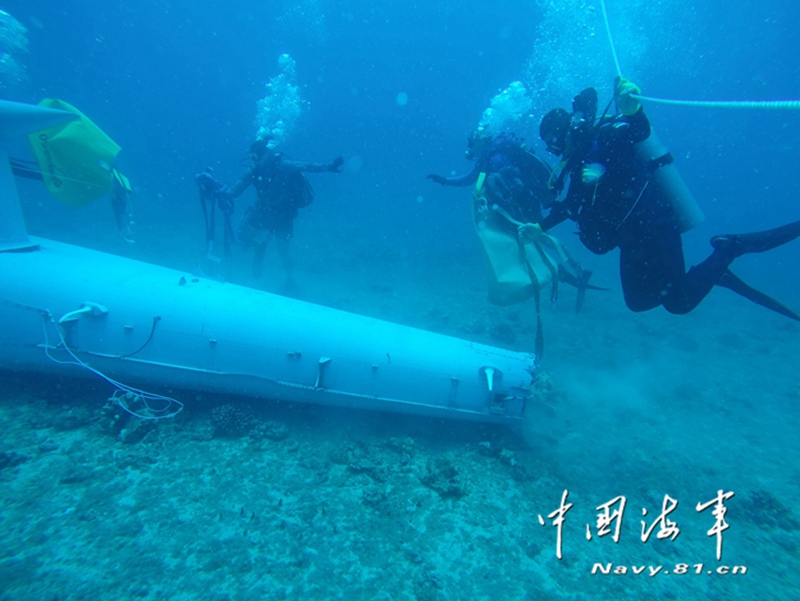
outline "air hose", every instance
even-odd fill
[[[630,94],[634,99],[663,104],[707,108],[761,109],[800,110],[800,100],[743,101],[709,101],[687,100],[665,99],[634,94]],[[605,26],[616,70],[618,76],[622,76],[621,70],[614,43],[604,0],[600,1]]]

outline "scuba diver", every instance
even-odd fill
[[[550,214],[539,223],[529,223],[518,229],[521,240],[536,239],[543,232],[568,219],[578,222],[579,237],[586,248],[596,254],[604,254],[615,248],[620,248],[620,275],[626,306],[639,313],[662,305],[669,313],[684,314],[694,309],[715,285],[728,288],[752,301],[793,319],[800,320],[800,316],[772,298],[754,289],[737,277],[729,268],[733,261],[744,254],[765,252],[800,237],[800,221],[762,232],[713,236],[710,241],[714,250],[708,258],[686,271],[681,235],[686,231],[686,213],[692,210],[693,199],[689,200],[681,192],[671,154],[665,152],[660,156],[643,160],[642,146],[651,136],[650,122],[636,97],[640,88],[623,78],[616,78],[614,99],[620,115],[607,115],[611,102],[597,122],[597,91],[593,88],[585,89],[573,99],[573,111],[555,109],[546,114],[540,123],[540,135],[550,153],[562,157],[561,170],[554,183],[555,191],[560,193],[569,177],[569,185],[564,199],[553,203]]]
[[[467,159],[475,161],[473,168],[465,174],[448,177],[430,173],[426,177],[436,183],[445,186],[474,186],[478,179],[480,173],[487,173],[486,185],[491,191],[492,198],[515,219],[525,222],[538,222],[542,215],[542,209],[554,200],[556,195],[546,186],[551,174],[550,167],[541,159],[525,146],[523,141],[510,132],[504,132],[493,138],[482,130],[477,130],[469,136],[465,155]]]
[[[324,172],[339,173],[344,161],[342,157],[337,157],[329,164],[307,163],[289,160],[284,154],[269,147],[270,137],[255,141],[251,146],[249,156],[251,164],[250,168],[231,189],[224,193],[231,202],[252,185],[256,189],[257,201],[245,211],[240,224],[239,241],[246,246],[253,246],[254,250],[252,269],[254,277],[260,278],[265,252],[271,237],[275,236],[277,249],[287,277],[287,284],[293,284],[292,264],[289,252],[289,244],[293,231],[293,222],[298,213],[298,209],[310,205],[314,199],[314,192],[303,172]]]
[[[484,173],[481,192],[494,216],[493,222],[516,237],[518,228],[526,223],[539,223],[542,219],[542,211],[555,201],[557,194],[547,185],[552,177],[552,168],[511,132],[503,132],[493,137],[480,128],[469,136],[465,153],[466,159],[475,161],[473,168],[468,172],[461,175],[446,177],[436,174],[426,175],[427,179],[444,186],[474,186]],[[587,288],[603,290],[587,284],[593,272],[584,270],[563,244],[551,237],[551,247],[555,244],[558,257],[558,279],[577,287],[576,312],[581,309]]]

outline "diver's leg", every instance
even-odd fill
[[[293,265],[289,248],[290,238],[281,236],[276,239],[277,250],[286,274],[286,279],[287,283],[293,282]]]
[[[293,263],[290,251],[290,242],[293,235],[293,217],[289,215],[284,215],[280,220],[276,220],[276,224],[275,234],[278,253],[286,274],[286,284],[293,284]]]
[[[709,257],[702,262],[690,268],[683,277],[678,279],[670,294],[666,295],[663,302],[665,309],[671,313],[680,314],[686,314],[693,310],[710,292],[723,276],[733,259],[728,252],[722,252],[715,250]]]
[[[686,273],[681,233],[675,221],[671,219],[659,223],[639,233],[639,242],[647,253],[639,258],[641,269],[645,272],[643,289],[647,291],[645,307],[660,303],[669,312],[675,314],[685,314],[690,312],[705,298],[720,279],[733,259],[730,252],[716,251],[703,262],[693,267]]]
[[[266,250],[273,234],[272,230],[268,229],[256,229],[252,241],[254,252],[252,270],[253,276],[257,279],[262,276],[264,259]]]
[[[667,310],[673,313],[687,313],[696,307],[714,286],[725,287],[758,304],[792,319],[800,320],[799,316],[780,302],[749,286],[728,269],[737,255],[727,246],[716,248],[706,260],[690,269],[683,279],[683,284],[679,289],[680,293],[665,299],[664,305]]]
[[[715,250],[705,261],[691,268],[683,279],[682,292],[664,303],[668,311],[675,313],[686,313],[694,309],[716,284],[730,289],[761,305],[793,318],[781,304],[746,285],[727,270],[733,261],[744,254],[765,252],[792,241],[800,236],[800,220],[780,227],[760,232],[715,236],[710,241]]]
[[[674,227],[668,225],[641,237],[634,249],[621,249],[621,273],[626,302],[631,310],[642,311],[655,306],[654,292],[658,294],[659,301],[669,313],[682,314],[690,312],[706,297],[714,286],[720,284],[731,263],[742,254],[753,252],[764,252],[800,237],[800,221],[774,229],[758,233],[719,236],[712,238],[713,252],[707,259],[684,273],[684,259],[680,232]]]
[[[716,251],[705,261],[686,272],[681,233],[674,219],[658,219],[651,221],[642,221],[621,245],[621,277],[626,303],[632,311],[644,311],[662,304],[669,313],[684,314],[694,309],[717,283],[733,259],[729,254]]]
[[[249,248],[254,242],[258,230],[263,227],[257,221],[253,207],[251,206],[246,209],[237,226],[236,241],[245,248]]]
[[[627,307],[633,312],[644,312],[662,305],[664,291],[669,289],[676,274],[683,275],[683,258],[679,230],[672,220],[664,219],[658,203],[652,201],[650,208],[640,210],[638,214],[618,227],[615,232],[602,231],[606,228],[598,228],[598,238],[606,241],[601,245],[606,247],[608,240],[615,238],[620,251],[620,275],[624,298]]]
[[[636,313],[650,310],[662,304],[665,292],[670,290],[675,274],[683,275],[682,251],[677,257],[678,263],[674,251],[667,253],[662,241],[648,237],[643,237],[632,242],[623,244],[620,249],[620,274],[625,302],[628,308]]]

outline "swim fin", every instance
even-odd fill
[[[716,285],[729,289],[753,302],[796,321],[800,321],[800,316],[778,301],[767,295],[751,287],[728,269],[724,273]]]
[[[759,253],[771,250],[794,240],[800,236],[800,221],[796,221],[773,229],[758,232],[739,234],[728,234],[711,237],[710,243],[715,249],[732,252],[734,258],[750,253]]]
[[[576,314],[579,313],[585,299],[585,294],[588,286],[588,282],[591,277],[592,272],[588,270],[582,270],[578,278],[578,282],[576,298]]]
[[[586,290],[590,289],[600,291],[606,291],[609,289],[587,284],[592,275],[592,271],[582,269],[579,276],[574,275],[559,263],[558,270],[559,280],[577,288],[576,305],[576,314],[580,311],[584,302]]]

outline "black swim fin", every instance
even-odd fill
[[[739,234],[728,234],[711,237],[710,243],[715,249],[731,252],[735,258],[748,253],[759,253],[771,250],[794,240],[800,236],[800,221],[796,221],[773,229],[758,232]]]
[[[558,269],[559,281],[561,281],[577,288],[582,287],[590,290],[607,291],[610,289],[588,284],[589,277],[594,273],[588,270],[582,270],[582,274],[580,279],[564,268],[563,266],[559,265]]]
[[[716,285],[729,289],[753,302],[796,321],[800,321],[800,316],[778,301],[767,295],[751,287],[728,269],[724,273]]]
[[[582,270],[578,278],[578,282],[576,298],[576,314],[580,312],[585,299],[585,295],[588,285],[589,279],[591,278],[592,272],[588,270]]]
[[[584,302],[586,290],[608,291],[609,289],[587,284],[592,275],[592,271],[586,270],[581,270],[580,276],[575,276],[568,270],[559,264],[558,269],[559,280],[577,288],[576,305],[576,314],[580,311]]]

